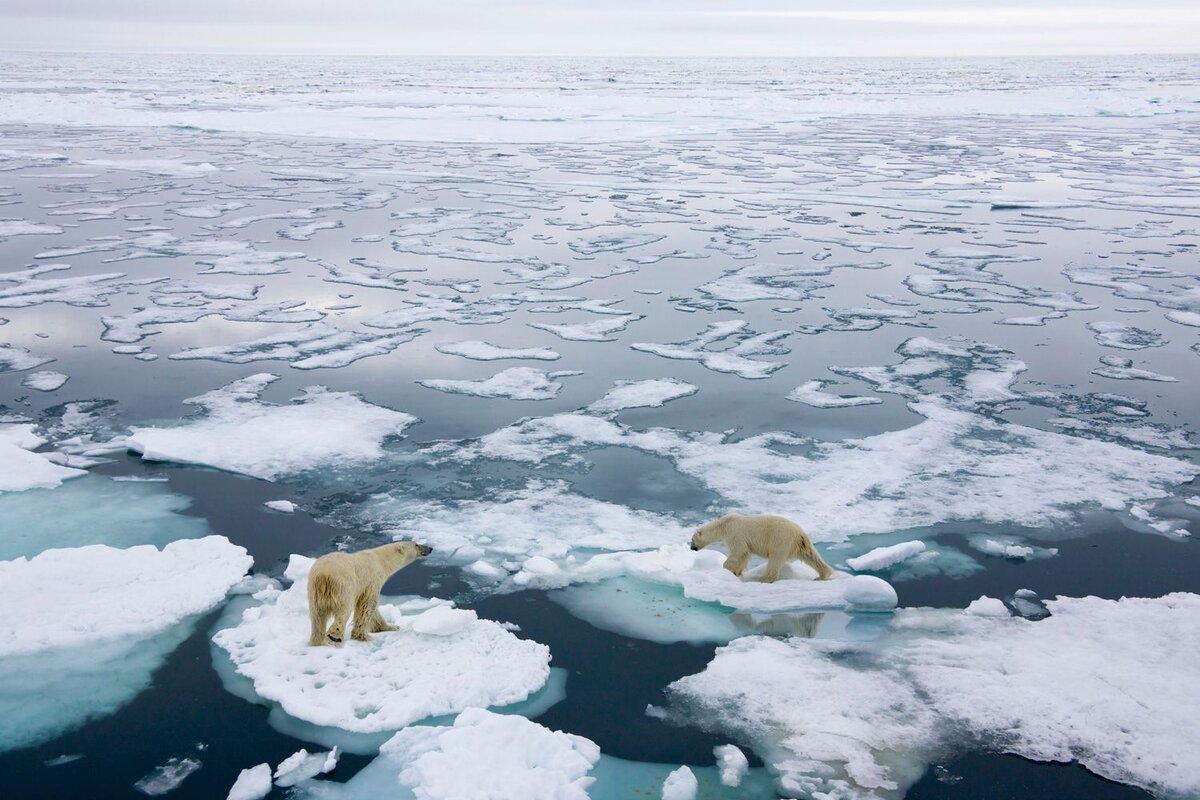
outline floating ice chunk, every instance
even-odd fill
[[[242,770],[228,793],[226,800],[262,800],[272,791],[272,772],[268,763],[263,763],[253,767]]]
[[[119,280],[126,277],[124,273],[95,274],[71,278],[41,278],[47,273],[70,269],[69,264],[48,264],[23,270],[0,274],[0,283],[9,283],[13,285],[0,289],[0,307],[26,307],[53,302],[60,302],[76,306],[100,306],[107,305],[106,297],[124,290],[132,282]]]
[[[570,249],[582,255],[589,256],[604,252],[622,252],[661,241],[667,236],[660,234],[609,234],[587,239],[574,240],[568,243]]]
[[[662,800],[695,800],[699,788],[697,778],[687,766],[682,766],[669,774],[664,782],[662,790]]]
[[[417,419],[410,415],[373,405],[351,393],[331,391],[322,386],[309,387],[288,406],[262,402],[258,395],[279,376],[260,372],[184,402],[204,408],[206,415],[173,428],[136,428],[128,438],[129,447],[147,460],[207,465],[268,480],[317,467],[374,460],[382,456],[382,442],[389,437],[397,436]]]
[[[189,360],[204,359],[229,363],[242,364],[265,360],[281,360],[290,362],[295,369],[335,368],[346,366],[363,358],[387,354],[425,332],[425,329],[413,329],[391,334],[369,333],[358,331],[347,331],[322,321],[291,330],[232,345],[190,348],[170,355],[171,360]]]
[[[45,443],[34,431],[34,424],[0,423],[0,492],[16,492],[38,488],[52,488],[60,485],[63,481],[85,475],[83,470],[66,467],[53,463],[43,454],[29,452]]]
[[[280,763],[275,770],[273,775],[275,785],[282,787],[290,787],[331,771],[335,768],[339,757],[338,748],[334,747],[331,751],[322,753],[310,753],[305,749],[301,749]]]
[[[53,371],[38,371],[25,376],[22,382],[23,386],[45,392],[55,391],[68,381],[69,377],[65,374]]]
[[[139,792],[148,796],[155,797],[167,794],[180,786],[186,778],[201,768],[202,764],[198,759],[173,757],[164,764],[153,770],[134,784],[134,788]]]
[[[170,209],[170,213],[190,218],[205,219],[214,219],[228,212],[244,208],[249,204],[239,201],[223,202],[197,206],[183,206]]]
[[[717,765],[720,770],[721,782],[724,786],[737,787],[749,770],[749,762],[743,751],[731,743],[714,747],[714,754],[717,760]]]
[[[722,322],[710,323],[705,331],[691,339],[671,344],[635,343],[630,345],[633,349],[652,353],[666,358],[697,361],[707,368],[718,372],[731,373],[747,379],[764,379],[785,365],[782,363],[767,362],[749,358],[753,355],[787,354],[790,350],[774,343],[790,335],[791,331],[779,331],[757,334],[747,328],[745,320],[731,320]],[[731,339],[736,342],[733,346],[722,350],[709,349],[715,345]]]
[[[1158,332],[1112,322],[1090,322],[1087,326],[1095,335],[1096,340],[1103,346],[1128,350],[1138,350],[1155,347],[1162,347],[1169,342]]]
[[[178,539],[203,537],[212,532],[204,518],[183,514],[192,502],[189,498],[168,491],[161,483],[117,481],[94,475],[85,475],[53,489],[38,489],[0,494],[0,560],[32,555],[47,549],[99,544],[121,547],[143,544],[162,546]],[[54,514],[45,513],[48,506],[54,507]]]
[[[1133,360],[1114,356],[1101,356],[1100,361],[1103,366],[1092,370],[1092,374],[1119,380],[1144,380],[1160,382],[1178,382],[1177,378],[1170,376],[1136,368],[1133,368]]]
[[[1200,609],[1200,596],[1178,593],[1155,599],[1060,598],[1046,603],[1053,615],[1037,622],[1011,616],[975,616],[952,610],[908,609],[897,612],[889,636],[868,645],[796,639],[742,638],[723,648],[704,672],[673,683],[668,693],[687,705],[686,719],[745,736],[779,773],[784,793],[840,792],[842,796],[869,795],[870,790],[902,790],[915,782],[931,759],[968,741],[1037,760],[1077,761],[1101,776],[1164,795],[1190,795],[1200,789],[1200,766],[1174,756],[1200,745],[1200,728],[1189,676],[1200,639],[1194,620]],[[752,696],[741,690],[748,683],[757,687]]]
[[[965,614],[969,615],[987,617],[1006,617],[1010,616],[1008,609],[1001,600],[984,595],[971,602],[964,610]]]
[[[557,379],[564,377],[580,375],[581,371],[561,371],[551,372],[525,367],[515,367],[504,370],[489,378],[475,381],[467,380],[429,379],[417,381],[420,385],[443,392],[491,398],[505,398],[515,400],[544,400],[556,398],[563,385]]]
[[[10,656],[126,637],[144,637],[160,632],[187,616],[207,610],[217,604],[250,567],[251,561],[244,548],[231,544],[224,536],[210,536],[200,539],[175,541],[160,549],[147,545],[123,549],[100,545],[46,551],[32,558],[0,562],[0,598],[11,613],[0,624],[0,655]],[[54,603],[45,602],[46,587],[54,587]],[[122,608],[121,614],[113,614],[114,606]]]
[[[445,354],[456,355],[475,360],[486,361],[505,359],[526,359],[552,361],[561,358],[560,354],[548,347],[532,348],[509,348],[493,345],[487,342],[472,340],[438,344],[434,348]]]
[[[968,541],[973,548],[987,555],[1022,561],[1054,557],[1058,552],[1057,548],[1042,548],[1026,544],[1013,537],[982,534],[976,534],[968,537]]]
[[[615,340],[612,334],[622,331],[630,324],[643,318],[642,315],[630,315],[609,319],[602,319],[591,322],[578,324],[561,324],[529,323],[530,327],[550,332],[565,340],[574,341],[587,341],[606,342]]]
[[[29,370],[55,360],[51,357],[34,355],[26,349],[10,345],[0,344],[0,372]]]
[[[216,172],[218,168],[209,162],[191,162],[180,159],[84,159],[77,162],[81,165],[103,167],[107,169],[134,171],[166,176],[198,176]]]
[[[425,718],[455,713],[471,707],[503,706],[523,701],[545,684],[550,674],[548,647],[516,637],[497,623],[431,609],[403,616],[400,608],[383,602],[379,608],[387,620],[400,630],[374,635],[370,642],[349,641],[344,648],[310,647],[306,579],[312,560],[294,556],[287,575],[296,582],[288,590],[265,599],[263,605],[246,609],[238,625],[218,631],[212,640],[229,655],[238,672],[253,681],[255,692],[262,698],[279,703],[285,713],[310,723],[366,733],[393,731]],[[417,626],[430,628],[429,634],[417,632]]]
[[[914,540],[883,547],[876,548],[860,556],[846,559],[846,564],[852,569],[859,571],[877,571],[885,569],[925,551],[927,547],[923,541]]]
[[[882,404],[883,400],[879,398],[861,396],[833,395],[825,392],[823,388],[833,382],[826,380],[811,380],[795,388],[787,395],[786,399],[807,404],[817,408],[843,408],[877,404]]]
[[[63,233],[64,229],[58,226],[42,223],[32,222],[24,219],[0,218],[0,238],[24,235],[55,235]]]
[[[1184,311],[1170,311],[1164,315],[1167,319],[1178,324],[1200,328],[1200,312]]]
[[[272,501],[267,501],[263,504],[268,508],[278,512],[290,514],[295,512],[297,507],[292,501],[284,500],[276,500]]]
[[[43,761],[43,765],[50,767],[55,767],[64,765],[81,759],[85,756],[81,754],[66,754],[59,756]]]
[[[655,408],[663,406],[667,402],[694,394],[700,390],[695,385],[675,379],[652,379],[639,381],[619,381],[604,397],[588,406],[588,410],[596,412],[612,412],[632,408],[650,407]]]
[[[133,343],[159,332],[148,328],[169,324],[191,323],[209,316],[219,315],[228,321],[298,323],[319,321],[325,314],[319,311],[301,308],[303,301],[288,301],[272,303],[228,301],[224,302],[206,302],[201,306],[165,307],[160,304],[152,307],[140,308],[125,314],[103,316],[101,320],[106,329],[100,336],[105,341]]]

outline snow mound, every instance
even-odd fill
[[[1192,796],[1200,790],[1200,762],[1179,755],[1200,748],[1200,701],[1193,690],[1194,666],[1200,656],[1200,595],[1177,593],[1154,599],[1061,598],[1046,603],[1053,615],[1036,622],[1013,616],[978,616],[951,609],[904,609],[897,612],[887,636],[870,644],[759,637],[744,637],[720,649],[705,671],[673,683],[669,690],[681,718],[743,737],[778,771],[780,789],[786,794],[874,797],[902,792],[919,778],[927,765],[968,743],[1045,761],[1076,761],[1105,778],[1142,787],[1158,795]],[[758,687],[752,695],[741,690],[748,683]]]
[[[411,727],[399,732],[382,747],[380,755],[402,765],[398,781],[423,800],[475,800],[484,796],[497,799],[526,800],[530,798],[554,798],[558,800],[586,800],[593,779],[587,775],[600,756],[599,746],[585,738],[549,729],[521,717],[500,715],[478,708],[471,708],[460,713],[451,727]]]
[[[184,400],[205,410],[205,415],[173,428],[136,428],[128,438],[129,446],[146,460],[206,465],[269,480],[322,466],[351,464],[381,458],[383,440],[398,435],[417,419],[410,415],[368,403],[353,393],[331,391],[321,386],[309,387],[288,406],[260,401],[259,396],[278,376],[262,372],[230,383],[219,389]]]
[[[381,612],[399,631],[375,634],[370,642],[349,641],[344,648],[308,646],[309,626],[305,581],[313,560],[294,555],[287,576],[296,582],[287,591],[262,591],[263,605],[246,609],[239,625],[219,631],[212,640],[229,655],[238,673],[252,680],[257,696],[279,703],[284,712],[305,722],[365,733],[395,730],[422,719],[460,712],[470,707],[503,706],[523,701],[546,683],[550,673],[548,647],[518,638],[494,621],[476,619],[472,612],[434,608],[407,615],[402,607],[381,603]]]
[[[697,779],[693,772],[686,766],[682,766],[669,774],[664,782],[662,790],[662,800],[695,800],[699,786]]]

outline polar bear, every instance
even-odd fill
[[[768,562],[762,581],[770,583],[778,580],[783,564],[797,557],[816,571],[820,580],[828,580],[834,572],[817,552],[807,534],[799,526],[783,517],[770,515],[743,515],[732,513],[702,525],[695,530],[691,540],[691,550],[699,550],[717,542],[724,542],[729,554],[723,566],[739,578],[752,555],[766,558]]]
[[[351,553],[334,552],[320,557],[313,564],[308,576],[307,590],[311,624],[310,646],[321,646],[331,641],[339,648],[343,644],[347,622],[353,612],[354,622],[351,637],[356,640],[370,641],[370,633],[397,630],[383,619],[378,610],[379,592],[389,577],[400,569],[432,552],[430,547],[409,541],[402,541]],[[327,622],[332,615],[334,625],[326,631]]]

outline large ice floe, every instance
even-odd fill
[[[245,550],[218,536],[173,542],[160,549],[147,545],[121,549],[100,545],[48,550],[32,558],[0,562],[0,600],[10,612],[0,624],[0,710],[6,721],[0,729],[0,751],[47,741],[92,719],[115,711],[148,685],[153,672],[192,629],[186,620],[217,605],[252,564]]]
[[[1045,761],[1076,761],[1105,778],[1138,786],[1164,797],[1191,797],[1200,791],[1200,763],[1190,756],[1200,745],[1200,703],[1194,690],[1194,665],[1200,657],[1200,596],[1181,593],[1154,599],[1061,598],[1045,602],[1052,615],[1040,621],[943,609],[898,610],[885,637],[869,644],[746,636],[721,649],[705,671],[676,681],[668,690],[677,717],[748,740],[776,773],[784,795],[847,798],[899,798],[929,764],[962,748],[990,749]]]
[[[373,460],[382,455],[382,444],[387,438],[397,436],[417,419],[410,415],[368,403],[353,393],[332,391],[320,386],[309,387],[289,404],[275,404],[262,401],[259,396],[278,376],[261,372],[183,402],[201,407],[205,414],[176,427],[135,428],[128,438],[128,446],[149,461],[163,461],[210,466],[269,480],[280,476],[326,466],[339,466]]]
[[[551,675],[548,647],[516,636],[499,623],[477,618],[473,611],[454,608],[445,602],[415,598],[395,604],[384,598],[380,605],[381,614],[400,630],[372,635],[371,642],[348,641],[344,647],[310,647],[306,585],[312,559],[293,555],[285,576],[294,583],[286,590],[267,588],[254,596],[262,603],[246,608],[232,626],[220,629],[212,640],[226,654],[237,674],[252,681],[254,694],[262,701],[277,704],[287,715],[311,724],[364,734],[392,732],[418,721],[458,713],[470,707],[508,707],[526,700],[544,686]]]

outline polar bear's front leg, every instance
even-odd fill
[[[387,622],[380,613],[376,603],[371,613],[370,622],[368,626],[368,631],[372,633],[383,632],[387,632],[399,630],[397,626],[392,625]]]
[[[736,576],[740,578],[749,561],[751,554],[749,548],[735,548],[731,547],[727,558],[724,563],[723,567]]]

